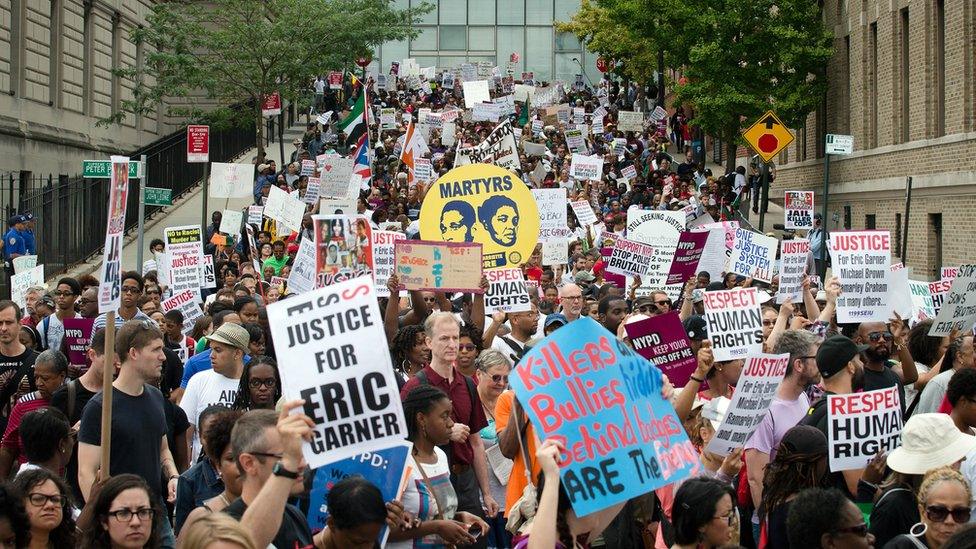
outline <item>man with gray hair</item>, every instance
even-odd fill
[[[806,415],[811,405],[805,391],[807,387],[820,381],[820,374],[816,362],[816,355],[820,345],[820,339],[810,331],[795,329],[784,331],[779,338],[773,354],[789,354],[789,360],[784,378],[778,389],[769,409],[745,446],[745,456],[748,480],[753,502],[757,510],[762,497],[763,479],[766,465],[775,458],[775,451],[786,432],[799,423]],[[754,513],[752,520],[753,530],[758,532],[758,514]]]
[[[451,473],[450,478],[458,497],[457,511],[469,512],[482,518],[495,516],[499,508],[490,491],[486,453],[479,431],[488,425],[486,415],[474,381],[459,372],[453,367],[458,355],[460,332],[459,323],[451,312],[433,312],[424,322],[426,342],[431,354],[430,364],[420,371],[404,385],[401,391],[401,398],[405,398],[418,385],[431,385],[441,388],[452,400],[452,430],[450,448],[445,449],[450,461]],[[483,545],[474,544],[483,547],[486,539],[483,535],[479,540]]]

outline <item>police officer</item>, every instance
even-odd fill
[[[34,218],[33,214],[28,212],[23,214],[26,224],[25,230],[21,232],[24,238],[27,251],[27,255],[36,255],[36,247],[34,229]]]
[[[22,215],[16,215],[11,217],[8,221],[10,228],[4,235],[3,239],[4,269],[9,280],[15,273],[12,261],[18,257],[27,254],[26,242],[22,233],[26,228],[26,221]]]

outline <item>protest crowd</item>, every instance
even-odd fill
[[[938,282],[914,281],[905,265],[893,264],[888,231],[825,232],[810,195],[787,197],[783,233],[760,234],[738,216],[739,206],[759,205],[754,167],[715,175],[691,154],[694,112],[649,107],[641,89],[604,81],[593,87],[479,72],[477,65],[436,74],[405,60],[383,76],[316,81],[306,132],[283,167],[261,161],[243,183],[225,166],[213,165],[210,196],[254,198],[244,211],[214,211],[210,226],[167,227],[140,272],[122,272],[108,245],[100,277],[61,278],[53,288],[31,284],[0,303],[0,547],[389,548],[952,548],[975,547],[976,397],[973,326],[976,316],[976,267],[947,266]],[[19,257],[33,254],[29,215],[18,215],[4,239],[8,274]],[[111,182],[124,184],[125,165]]]

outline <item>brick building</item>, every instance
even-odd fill
[[[903,237],[908,239],[906,263],[915,270],[915,278],[937,278],[940,265],[955,265],[976,260],[972,242],[976,241],[976,86],[974,47],[976,43],[976,0],[827,0],[824,4],[826,21],[834,33],[835,54],[828,66],[829,87],[825,104],[795,131],[797,140],[777,158],[777,177],[770,196],[780,203],[785,189],[815,190],[818,212],[822,204],[825,133],[854,135],[854,155],[830,157],[830,186],[827,222],[829,229],[890,229],[899,257]],[[906,180],[910,175],[914,180],[908,231],[904,231]]]

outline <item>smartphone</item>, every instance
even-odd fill
[[[483,533],[481,526],[478,524],[474,524],[469,528],[468,532],[472,537],[476,538],[480,537]]]

